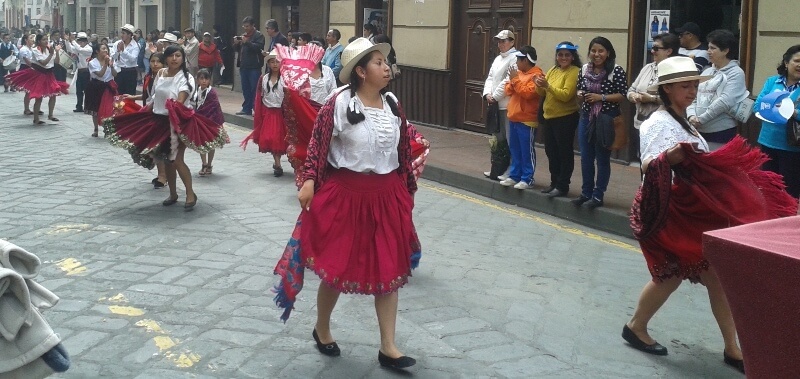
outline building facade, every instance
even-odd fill
[[[740,64],[746,74],[748,88],[752,94],[757,94],[766,77],[773,75],[784,51],[790,46],[800,42],[794,15],[800,13],[800,2],[780,2],[776,0],[611,0],[596,1],[574,0],[330,0],[329,24],[341,30],[343,35],[360,35],[364,22],[385,22],[384,30],[392,39],[403,74],[392,86],[403,102],[410,119],[419,123],[484,132],[485,105],[481,95],[482,87],[492,59],[497,53],[493,37],[499,30],[510,29],[517,34],[517,47],[530,44],[538,50],[540,64],[545,71],[554,64],[554,46],[561,41],[570,41],[580,46],[580,54],[585,59],[591,39],[599,35],[606,37],[613,43],[618,56],[617,61],[628,73],[629,83],[633,81],[649,57],[649,39],[654,17],[659,19],[659,32],[674,29],[689,21],[698,23],[705,34],[717,28],[729,29],[740,37]],[[625,161],[635,160],[638,148],[638,135],[629,121],[631,138],[629,148],[615,153],[615,158]],[[758,132],[759,122],[752,121],[740,129],[740,133],[753,140]],[[632,119],[632,107],[627,106],[626,115]],[[377,9],[383,13],[366,21]]]

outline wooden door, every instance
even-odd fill
[[[456,114],[456,127],[479,132],[486,132],[485,125],[486,104],[482,97],[483,87],[493,60],[498,54],[497,44],[493,37],[501,30],[506,29],[513,31],[516,36],[515,46],[520,47],[530,43],[530,0],[466,0],[453,2],[457,13],[455,29],[453,67],[456,74],[455,92]]]

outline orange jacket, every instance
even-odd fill
[[[519,122],[536,123],[540,100],[533,78],[538,75],[543,75],[543,71],[537,66],[535,66],[526,72],[518,71],[518,75],[507,82],[505,88],[506,95],[510,97],[507,109],[507,116],[510,121]]]

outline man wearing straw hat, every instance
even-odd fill
[[[135,95],[138,76],[138,59],[140,48],[138,42],[133,40],[133,36],[135,29],[133,25],[125,24],[121,29],[121,41],[117,42],[114,56],[115,66],[121,70],[115,79],[119,89],[119,93],[124,94]]]
[[[84,32],[79,32],[76,36],[70,35],[66,45],[66,49],[76,60],[76,72],[72,79],[75,80],[77,100],[76,107],[73,112],[79,113],[84,111],[83,107],[84,99],[84,92],[90,80],[90,75],[88,69],[88,63],[92,58],[93,49],[88,42],[88,35]]]
[[[11,56],[16,56],[19,52],[17,46],[12,42],[8,33],[3,33],[2,38],[2,44],[0,44],[0,62]],[[11,68],[7,69],[4,65],[0,64],[0,77],[4,78],[6,74],[16,71],[15,69]],[[8,92],[8,85],[4,82],[4,92]]]

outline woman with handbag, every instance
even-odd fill
[[[787,132],[788,125],[780,125],[762,121],[758,142],[763,150],[771,159],[763,165],[763,169],[781,174],[786,185],[786,191],[794,197],[800,197],[800,147],[788,139]],[[758,111],[757,107],[763,96],[776,91],[790,91],[790,97],[795,105],[795,110],[789,122],[800,122],[800,45],[794,45],[785,52],[782,60],[777,69],[778,75],[767,78],[762,90],[754,104],[754,111]]]
[[[738,45],[737,39],[731,31],[719,29],[707,34],[709,59],[713,66],[704,70],[702,75],[713,77],[700,85],[696,99],[687,110],[688,120],[703,136],[710,143],[718,145],[725,144],[736,136],[737,121],[733,114],[737,104],[749,95],[746,89],[744,73],[735,59],[738,55],[737,49]]]
[[[602,146],[598,146],[594,128],[590,128],[599,118],[601,114],[614,119],[621,116],[620,103],[625,100],[625,94],[627,90],[626,74],[624,69],[615,63],[616,55],[614,47],[606,37],[597,36],[590,42],[588,54],[588,63],[583,65],[578,80],[578,97],[583,100],[578,127],[578,139],[581,151],[582,187],[581,195],[571,202],[578,207],[582,205],[592,209],[602,206],[604,194],[610,179],[610,160],[611,150]]]
[[[634,125],[635,129],[639,130],[641,125],[660,105],[660,101],[657,95],[647,93],[648,87],[652,86],[657,81],[658,77],[657,65],[666,58],[679,55],[680,46],[679,37],[670,33],[667,33],[654,36],[651,51],[653,58],[653,62],[644,66],[637,77],[632,84],[627,93],[627,98],[631,103],[635,104],[636,110],[636,116],[634,120]]]
[[[723,362],[744,373],[744,361],[737,341],[735,324],[725,294],[713,268],[703,255],[702,237],[704,232],[754,222],[793,215],[797,208],[797,201],[786,194],[775,181],[777,174],[757,169],[766,156],[756,149],[751,148],[743,138],[738,137],[710,155],[708,143],[686,119],[686,109],[698,94],[698,84],[709,76],[698,76],[694,62],[690,57],[670,57],[658,64],[659,78],[652,90],[657,91],[663,105],[642,124],[640,146],[644,179],[631,208],[631,226],[645,258],[652,279],[644,286],[632,317],[623,327],[622,336],[632,347],[649,354],[668,355],[668,349],[656,342],[648,333],[648,323],[685,279],[702,284],[707,288],[711,308],[724,340]]]
[[[548,159],[551,182],[549,186],[542,191],[550,197],[562,197],[568,194],[569,186],[574,169],[573,147],[575,134],[579,119],[577,96],[577,81],[582,64],[578,52],[578,47],[568,41],[563,41],[556,46],[555,66],[548,70],[545,76],[536,77],[534,81],[536,85],[536,91],[543,100],[540,111],[541,118],[539,122],[544,136],[545,152]]]

